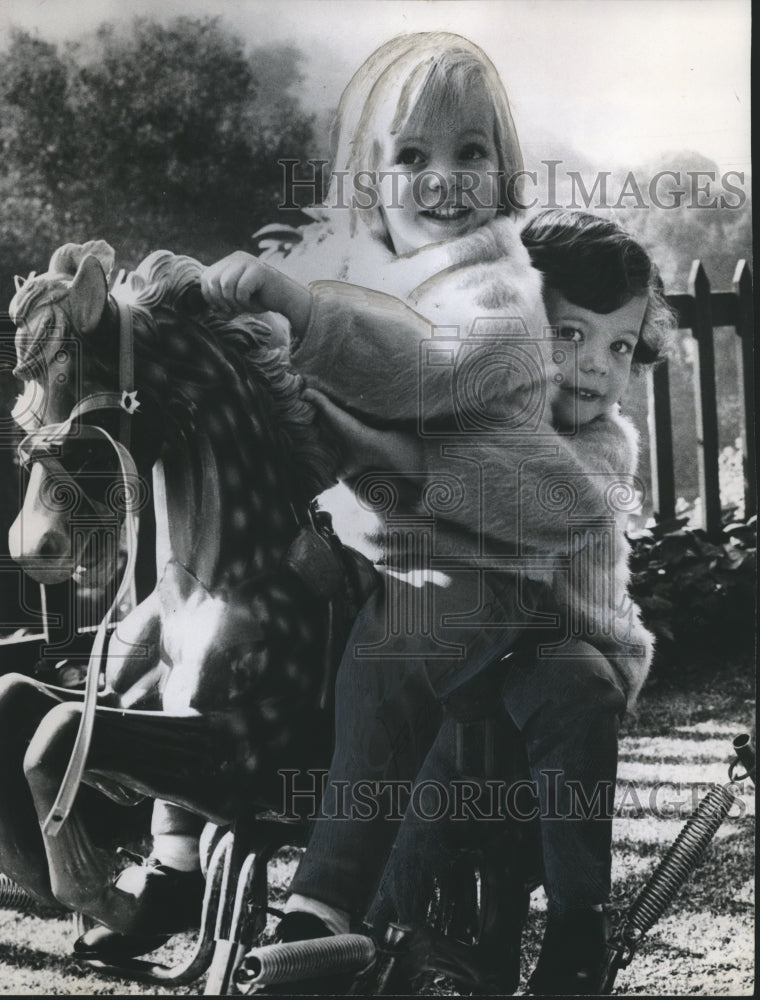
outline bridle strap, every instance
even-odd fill
[[[139,405],[133,388],[134,366],[132,312],[129,306],[117,300],[120,321],[119,368],[119,393],[98,393],[88,396],[74,407],[67,421],[54,428],[55,433],[65,437],[76,418],[95,410],[117,408],[121,411],[119,432],[120,440],[115,441],[107,431],[94,425],[91,429],[101,433],[112,446],[117,456],[124,485],[127,563],[114,599],[97,629],[89,661],[80,721],[68,765],[55,801],[42,826],[43,835],[56,837],[70,814],[86,767],[96,713],[100,676],[107,658],[106,642],[117,611],[128,592],[134,599],[139,515],[130,493],[130,478],[137,484],[137,468],[129,450],[131,434],[130,419]]]
[[[134,389],[134,345],[133,316],[132,309],[124,302],[115,299],[119,315],[119,388],[121,396],[120,403],[121,409],[119,435],[119,441],[129,451],[131,441],[131,413],[126,407],[126,401]]]
[[[73,806],[85,768],[91,741],[96,710],[100,675],[107,657],[105,650],[108,634],[119,606],[129,592],[133,590],[139,526],[139,515],[129,494],[130,475],[136,482],[137,470],[131,454],[102,428],[98,428],[114,449],[119,459],[121,475],[125,486],[125,523],[127,562],[119,587],[112,603],[98,627],[89,660],[83,705],[78,729],[67,768],[55,801],[42,826],[43,833],[52,837],[56,836],[65,822]]]

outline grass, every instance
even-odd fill
[[[727,782],[732,737],[743,731],[754,731],[754,693],[751,669],[731,662],[691,675],[685,684],[676,675],[654,680],[643,692],[636,714],[627,719],[621,736],[619,803],[624,782],[633,782],[645,807],[656,782],[664,783],[658,794],[659,811],[654,815],[649,808],[623,808],[614,828],[613,896],[616,906],[623,908],[631,903],[685,822],[677,809],[689,805],[692,786],[712,781]],[[623,996],[750,996],[754,990],[754,789],[745,781],[738,804],[721,826],[703,861],[655,927],[647,935],[629,967],[619,972],[614,993]],[[70,956],[72,939],[71,920],[49,915],[24,915],[0,911],[0,993],[19,995],[194,995],[203,992],[203,982],[175,989],[149,987],[124,980],[107,980],[77,966]],[[545,901],[542,890],[534,892],[524,938],[521,989],[535,962],[545,921]],[[291,849],[279,855],[270,872],[273,904],[281,900],[299,854]],[[180,935],[156,957],[175,962],[188,942]],[[453,991],[444,980],[423,989],[427,994],[452,995]],[[677,815],[667,815],[669,805]]]

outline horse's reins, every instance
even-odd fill
[[[54,803],[42,826],[43,834],[52,837],[57,836],[71,812],[86,766],[95,721],[100,676],[107,657],[106,644],[116,611],[129,590],[133,591],[139,521],[136,505],[131,502],[129,492],[129,478],[137,479],[137,469],[130,452],[131,418],[140,406],[134,386],[134,355],[132,313],[130,307],[115,299],[119,314],[119,392],[103,392],[91,394],[76,405],[66,421],[61,424],[44,426],[29,434],[18,448],[25,464],[35,460],[35,452],[43,451],[66,437],[75,421],[83,415],[105,409],[120,410],[119,441],[115,440],[107,431],[96,425],[88,425],[88,429],[102,435],[116,452],[125,489],[125,522],[127,561],[120,585],[113,601],[97,629],[89,661],[80,721],[67,768]],[[324,579],[317,584],[305,578],[300,563],[292,567],[306,583],[323,596]],[[309,525],[314,533],[325,539],[324,532],[315,522],[310,508],[308,523],[297,518],[302,526]],[[43,460],[67,475],[63,465],[49,454]],[[165,490],[159,464],[159,477],[154,483],[162,494]],[[165,512],[165,498],[153,496],[159,510]]]
[[[137,468],[130,452],[131,418],[139,406],[134,388],[134,339],[131,308],[115,299],[119,314],[119,392],[94,393],[79,402],[72,410],[67,420],[60,424],[43,426],[26,437],[18,448],[25,464],[34,459],[35,439],[40,437],[47,447],[68,435],[75,421],[86,414],[106,409],[120,409],[119,440],[115,440],[106,430],[96,425],[88,425],[88,429],[102,435],[113,448],[117,456],[124,486],[125,526],[127,557],[125,569],[114,599],[98,627],[90,656],[80,721],[68,765],[55,801],[42,826],[43,833],[52,837],[57,836],[72,809],[83,775],[91,742],[96,710],[100,676],[106,659],[105,646],[115,614],[128,592],[133,592],[139,524],[139,515],[130,495],[129,481],[137,482]],[[45,461],[58,465],[66,475],[61,463],[48,457]],[[23,450],[30,445],[28,454]]]

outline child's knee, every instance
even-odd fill
[[[551,673],[547,678],[547,690],[549,699],[568,714],[596,716],[605,715],[623,715],[626,707],[626,697],[621,681],[609,660],[595,648],[584,642],[577,642],[572,648],[572,655],[560,657],[537,665],[536,670],[548,669]]]
[[[572,743],[585,741],[592,732],[600,743],[616,739],[618,723],[626,709],[626,698],[620,682],[608,661],[597,653],[586,657],[570,657],[547,664],[546,674],[539,680],[534,673],[535,684],[521,683],[518,689],[512,687],[504,689],[505,706],[527,739],[532,758],[568,741]],[[537,664],[536,671],[542,670],[543,664]]]
[[[565,704],[573,708],[576,712],[593,716],[606,715],[622,716],[626,706],[626,698],[617,675],[607,659],[597,652],[595,656],[573,662],[565,688]]]

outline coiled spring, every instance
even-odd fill
[[[236,976],[236,984],[244,990],[254,986],[269,985],[325,975],[357,972],[370,964],[375,958],[375,946],[371,937],[355,934],[342,934],[329,937],[286,943],[279,943],[252,949],[246,956]]]
[[[623,936],[631,943],[642,936],[655,924],[698,863],[703,853],[734,803],[735,795],[726,787],[716,784],[701,801],[695,815],[689,819],[627,914]]]
[[[5,909],[13,909],[24,912],[30,909],[34,902],[33,898],[20,886],[4,874],[0,874],[0,908]]]

